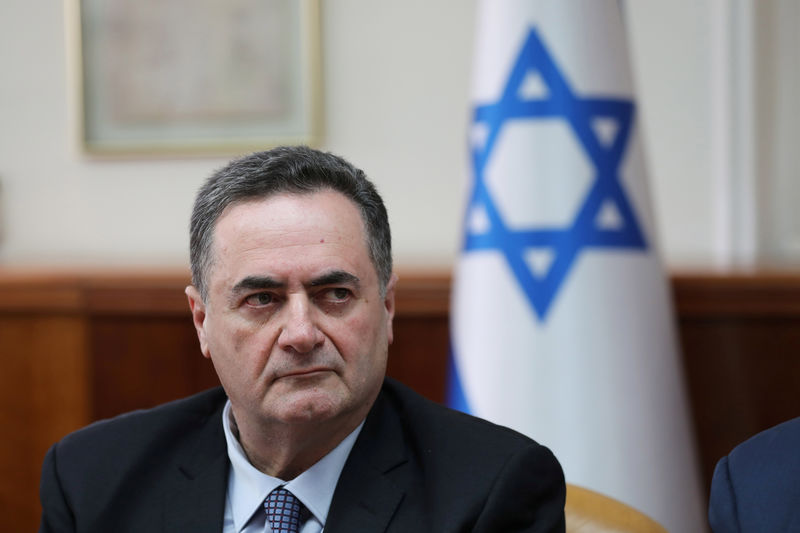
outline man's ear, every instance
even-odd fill
[[[395,287],[399,277],[393,273],[386,286],[384,301],[384,305],[386,310],[387,328],[387,337],[390,345],[393,341],[393,318],[395,314]]]
[[[198,290],[193,285],[188,285],[185,290],[192,315],[193,323],[195,327],[200,344],[201,351],[204,357],[210,358],[210,352],[207,340],[205,329],[206,307]]]

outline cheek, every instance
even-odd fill
[[[347,341],[349,345],[359,345],[363,346],[372,343],[378,332],[373,321],[363,314],[357,314],[346,319],[339,325],[340,337],[344,337]]]
[[[231,362],[239,368],[246,368],[254,365],[257,366],[262,358],[262,354],[268,354],[269,340],[270,336],[268,330],[261,325],[241,320],[232,320],[219,323],[210,332],[209,346],[212,350],[212,358],[220,358],[227,362]]]
[[[339,325],[340,334],[337,343],[340,353],[346,362],[361,368],[373,367],[380,362],[380,358],[385,356],[387,346],[386,329],[384,321],[377,322],[373,316],[360,316],[349,319]]]

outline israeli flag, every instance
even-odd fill
[[[561,462],[568,482],[599,491],[641,510],[674,532],[705,531],[704,509],[668,284],[659,259],[638,129],[638,119],[619,4],[612,0],[490,0],[479,3],[469,152],[474,176],[465,214],[463,248],[454,273],[451,328],[452,346],[449,402],[454,407],[513,428],[550,447]]]

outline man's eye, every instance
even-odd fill
[[[245,304],[252,306],[264,306],[269,304],[273,302],[273,296],[269,293],[257,293],[247,297],[245,300]]]
[[[350,295],[350,290],[343,288],[332,288],[325,292],[325,296],[327,300],[332,301],[344,301],[348,299]]]

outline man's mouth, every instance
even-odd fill
[[[294,378],[315,377],[321,375],[325,373],[333,372],[333,370],[329,368],[323,367],[311,367],[309,368],[299,369],[281,374],[277,379]]]

